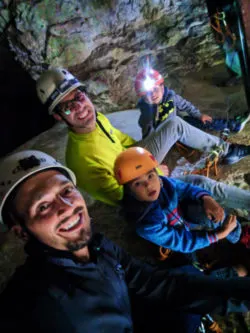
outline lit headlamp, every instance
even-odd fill
[[[155,80],[150,78],[150,77],[147,76],[143,83],[143,87],[145,91],[152,91],[155,85]]]

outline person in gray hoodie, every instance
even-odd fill
[[[139,120],[139,124],[142,129],[142,134],[144,142],[149,141],[154,132],[159,132],[158,138],[160,147],[164,146],[164,154],[166,154],[174,144],[178,141],[187,146],[201,151],[210,152],[216,147],[220,147],[220,156],[222,164],[233,164],[238,162],[243,158],[250,155],[250,146],[234,144],[228,142],[218,137],[205,132],[191,125],[179,116],[181,112],[187,112],[191,118],[201,121],[202,124],[212,122],[212,118],[206,114],[202,114],[194,105],[177,94],[164,85],[164,78],[159,72],[151,68],[143,68],[137,75],[135,81],[135,91],[140,98],[137,105],[141,112]],[[162,159],[158,155],[154,153],[158,160]]]

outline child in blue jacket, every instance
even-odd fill
[[[137,234],[143,238],[157,245],[176,251],[186,253],[191,253],[197,250],[207,247],[211,244],[225,238],[231,243],[235,243],[239,241],[241,236],[241,226],[234,216],[227,216],[221,206],[212,198],[210,193],[199,187],[191,185],[176,179],[159,176],[156,170],[158,163],[152,155],[145,149],[138,147],[131,147],[119,155],[116,160],[114,170],[116,178],[119,184],[124,185],[124,191],[123,206],[128,218],[135,222]]]

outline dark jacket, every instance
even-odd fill
[[[138,123],[142,130],[142,135],[144,138],[148,135],[162,123],[162,122],[182,113],[185,112],[192,117],[200,119],[201,113],[192,103],[186,100],[172,90],[171,90],[164,86],[164,93],[162,101],[159,105],[153,104],[148,104],[142,97],[138,102],[137,106],[141,112]]]
[[[153,308],[157,304],[164,307],[165,311],[182,310],[200,313],[207,313],[219,305],[226,311],[226,301],[229,296],[250,299],[250,279],[235,279],[230,282],[213,279],[202,276],[178,274],[146,264],[132,257],[98,233],[90,245],[90,261],[85,263],[76,261],[68,252],[54,250],[39,244],[29,244],[27,251],[30,254],[25,264],[19,268],[0,297],[0,317],[1,333],[22,331],[36,333],[88,333],[133,332],[129,292],[139,300],[150,303]]]

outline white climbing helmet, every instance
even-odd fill
[[[48,108],[48,111],[50,115],[54,113],[55,108],[65,96],[73,90],[80,86],[85,87],[78,79],[65,69],[61,68],[50,68],[50,69],[41,74],[41,75],[37,81],[36,86],[37,94],[42,104],[47,104]]]
[[[34,150],[25,150],[10,155],[1,161],[0,166],[0,223],[4,223],[2,214],[5,203],[8,198],[13,190],[24,180],[30,176],[42,170],[50,169],[55,168],[66,172],[70,180],[76,185],[76,178],[73,172],[69,169],[57,161],[51,156],[44,153],[40,151]]]

